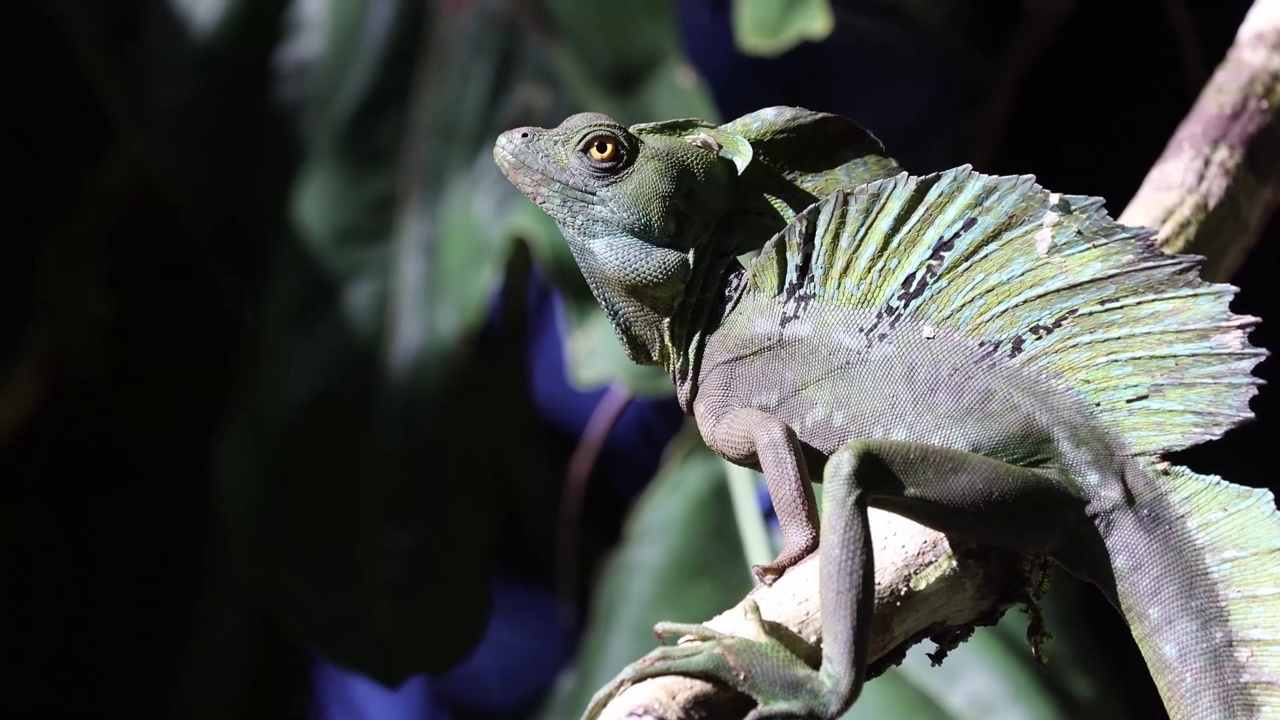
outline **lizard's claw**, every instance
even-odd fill
[[[770,586],[780,578],[786,571],[818,550],[817,535],[811,539],[789,540],[772,563],[751,565],[751,572],[758,582],[766,586]]]
[[[626,668],[592,698],[582,720],[594,720],[615,696],[631,685],[646,679],[666,675],[681,675],[725,684],[751,697],[758,706],[747,715],[745,720],[762,720],[779,718],[835,718],[841,708],[833,706],[833,694],[816,670],[804,661],[790,646],[800,639],[792,635],[786,644],[776,636],[779,626],[766,626],[754,601],[747,600],[744,606],[749,619],[755,627],[754,638],[726,634],[704,626],[659,622],[654,633],[663,638],[679,634],[695,638],[673,646],[661,646]]]

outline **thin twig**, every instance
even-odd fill
[[[609,435],[619,419],[633,400],[633,396],[625,386],[614,382],[607,389],[594,409],[572,454],[567,468],[560,506],[558,556],[558,595],[572,613],[577,600],[578,559],[581,516],[589,480]]]
[[[1238,31],[1235,41],[1119,219],[1123,223],[1158,228],[1162,246],[1167,251],[1204,255],[1207,259],[1202,272],[1208,280],[1227,280],[1242,263],[1280,201],[1280,0],[1256,0]]]

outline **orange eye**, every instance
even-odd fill
[[[595,161],[600,162],[609,162],[617,158],[618,151],[617,144],[612,138],[605,136],[599,136],[591,140],[588,144],[587,151],[590,158]]]

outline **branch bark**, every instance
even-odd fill
[[[912,644],[931,636],[946,645],[949,633],[995,622],[1027,586],[1023,558],[1008,552],[971,546],[952,547],[944,535],[889,512],[873,509],[869,512],[876,564],[876,612],[872,623],[871,676],[898,662]],[[640,682],[625,689],[604,709],[599,720],[618,720],[644,718],[671,720],[742,717],[749,706],[746,699],[726,687],[683,676],[664,676]],[[821,612],[817,589],[820,560],[816,553],[788,571],[770,587],[758,586],[747,596],[757,602],[765,620],[783,624],[816,648],[820,637]],[[705,623],[719,631],[747,636],[754,632],[741,603]]]
[[[1208,258],[1202,271],[1209,280],[1225,280],[1242,263],[1280,201],[1280,0],[1256,0],[1238,31],[1235,41],[1120,218],[1122,223],[1155,227],[1166,251],[1201,254]],[[871,652],[873,673],[896,661],[916,641],[993,622],[1024,593],[1027,579],[1021,558],[988,548],[953,548],[943,535],[888,512],[870,511],[875,548],[877,593]],[[744,700],[728,688],[685,677],[665,676],[637,683],[620,693],[604,710],[600,720],[647,718],[666,720],[742,716]],[[764,619],[787,626],[809,643],[818,644],[821,617],[817,590],[819,558],[813,556],[791,570],[771,587],[758,587],[748,595],[758,603]],[[723,632],[744,635],[752,633],[741,603],[706,623]]]
[[[1256,0],[1239,28],[1236,39],[1120,218],[1121,223],[1158,228],[1162,247],[1169,252],[1200,254],[1207,258],[1201,272],[1208,280],[1226,280],[1240,266],[1280,202],[1280,0]]]

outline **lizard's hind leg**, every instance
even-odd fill
[[[822,684],[829,689],[832,714],[817,717],[835,717],[855,700],[863,683],[874,599],[874,567],[867,515],[869,505],[886,509],[957,537],[1022,552],[1053,553],[1073,539],[1073,530],[1089,526],[1084,495],[1076,484],[1055,474],[1012,465],[977,454],[921,443],[884,440],[857,440],[844,445],[831,455],[824,472],[823,514],[820,544],[820,593],[822,609]]]

